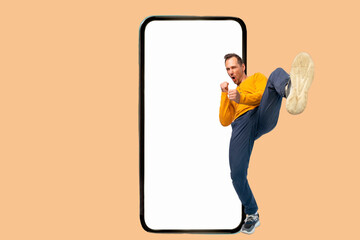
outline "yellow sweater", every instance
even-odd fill
[[[255,108],[259,106],[261,99],[267,83],[267,78],[263,74],[259,73],[255,73],[255,74],[251,76],[246,78],[236,89],[240,92],[240,100],[239,104],[235,102],[230,100],[227,92],[222,92],[221,99],[219,114],[220,121],[223,126],[227,126],[231,124],[234,120],[246,112]]]

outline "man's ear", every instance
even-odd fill
[[[245,64],[244,63],[242,64],[243,72],[245,72]]]

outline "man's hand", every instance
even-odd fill
[[[229,83],[228,82],[224,82],[220,84],[220,85],[222,92],[228,92],[228,87]]]
[[[236,102],[237,103],[241,102],[240,101],[240,93],[236,90],[238,89],[231,89],[233,90],[229,90],[229,99]]]

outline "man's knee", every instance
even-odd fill
[[[269,78],[270,80],[270,78],[273,79],[277,79],[277,77],[285,73],[286,73],[284,69],[280,67],[279,67],[275,69],[271,74]],[[271,78],[272,77],[274,78]]]
[[[274,72],[285,72],[285,70],[283,68],[279,67],[275,69]]]
[[[283,80],[284,82],[284,79],[289,79],[290,77],[288,73],[282,68],[279,67],[273,71],[269,77],[268,81],[274,86],[277,86],[282,83]]]

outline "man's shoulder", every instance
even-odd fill
[[[267,77],[263,74],[259,72],[256,72],[258,73],[254,73],[253,75],[249,76],[254,79],[263,78],[267,79],[265,78]]]
[[[266,76],[263,74],[259,72],[257,72],[252,75],[247,77],[248,78],[244,81],[244,85],[254,85],[252,86],[256,85],[261,84],[266,84],[267,80]]]

